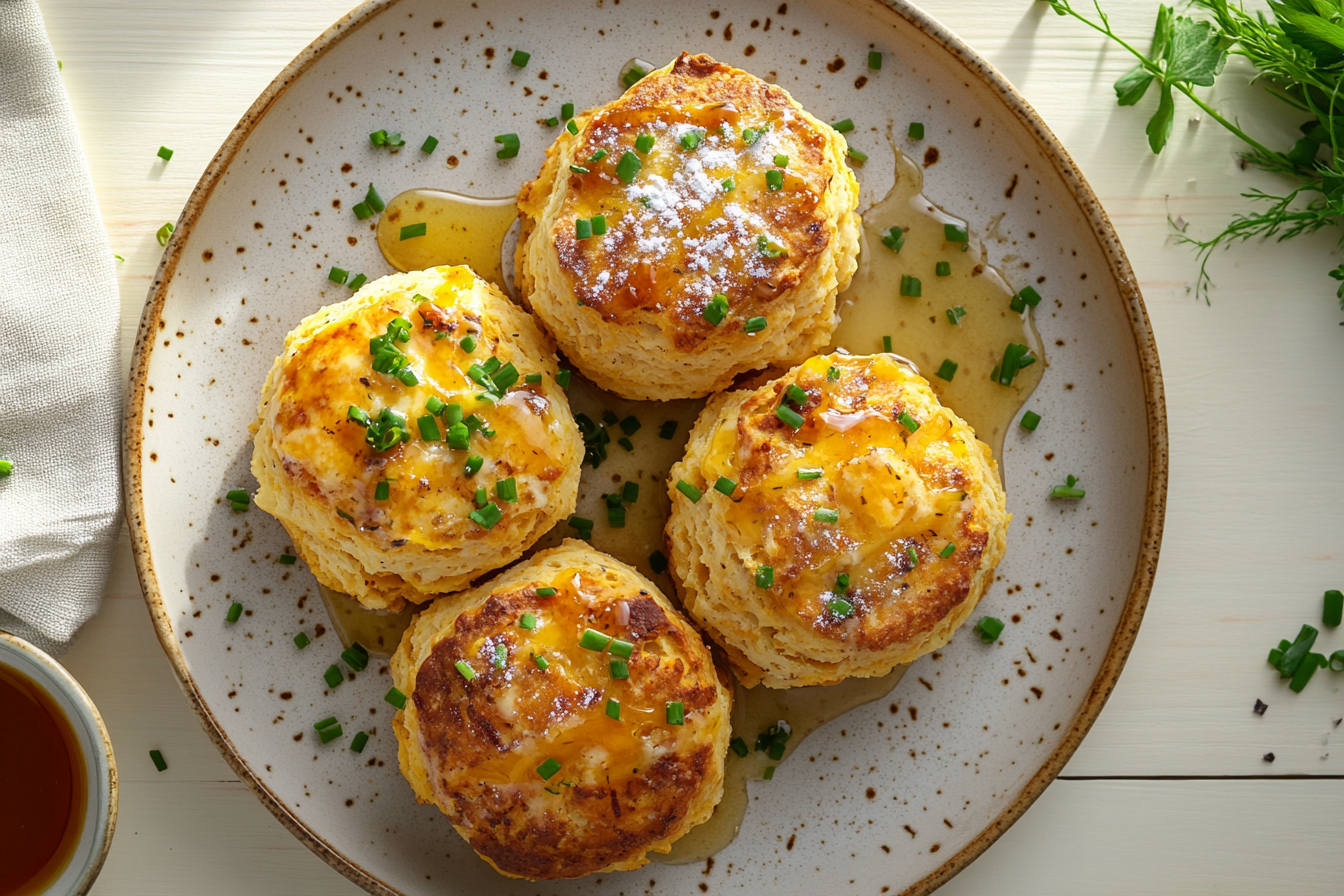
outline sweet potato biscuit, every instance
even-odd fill
[[[773,364],[796,364],[827,343],[836,323],[835,298],[856,270],[859,186],[846,165],[844,137],[803,110],[784,89],[705,56],[684,55],[644,78],[617,100],[579,115],[550,149],[538,179],[524,186],[518,199],[523,228],[516,255],[520,291],[570,359],[595,383],[626,398],[663,400],[703,396],[727,386],[738,373]]]
[[[992,454],[966,423],[940,404],[926,381],[887,355],[835,355],[816,357],[761,388],[718,395],[700,414],[683,458],[670,473],[672,512],[667,528],[674,574],[685,610],[725,649],[743,684],[782,687],[833,683],[851,676],[879,676],[947,643],[986,590],[1005,548],[1009,516]]]
[[[722,795],[724,761],[730,735],[730,694],[700,636],[649,580],[630,567],[575,540],[567,540],[466,593],[436,600],[408,629],[392,661],[393,684],[409,698],[394,720],[401,768],[421,802],[437,804],[472,847],[504,875],[534,879],[572,878],[600,871],[636,869],[646,863],[649,850],[664,852],[691,827],[707,819]]]

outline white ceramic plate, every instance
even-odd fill
[[[396,0],[360,6],[283,70],[227,140],[185,208],[149,297],[137,343],[125,441],[129,516],[139,573],[161,641],[205,727],[234,768],[284,824],[341,872],[374,893],[692,892],[928,892],[965,866],[1017,818],[1059,771],[1099,712],[1132,644],[1157,561],[1167,468],[1164,408],[1155,347],[1131,271],[1098,202],[1055,139],[999,74],[913,6],[877,0],[750,2]],[[308,313],[349,293],[324,279],[332,264],[374,276],[387,272],[372,235],[348,211],[372,180],[384,196],[425,185],[485,196],[508,195],[534,175],[555,132],[536,123],[569,101],[584,109],[616,96],[618,70],[631,57],[666,61],[681,51],[705,52],[779,83],[822,120],[854,119],[851,143],[872,157],[860,172],[865,205],[889,190],[894,164],[885,136],[889,122],[924,121],[941,160],[926,171],[926,195],[1002,239],[987,243],[992,260],[1046,296],[1036,313],[1051,365],[1030,405],[1045,417],[1037,433],[1010,432],[1002,459],[1014,520],[1006,559],[982,607],[1010,623],[998,646],[986,647],[965,630],[945,650],[916,662],[889,700],[859,708],[811,736],[768,782],[756,782],[740,836],[712,865],[664,866],[541,887],[500,877],[474,855],[434,807],[418,806],[398,772],[382,663],[328,695],[321,675],[340,653],[333,633],[297,652],[290,636],[327,620],[310,574],[275,562],[287,543],[282,527],[260,511],[232,514],[222,495],[232,487],[250,487],[248,431],[263,379],[288,330]],[[377,729],[363,755],[317,744],[310,725],[335,714],[348,730]],[[1047,490],[1071,472],[1088,488],[1084,502],[1051,502]],[[371,147],[366,134],[380,128],[404,132],[409,146],[395,156]],[[499,162],[491,137],[512,130],[524,138],[518,158]],[[248,608],[239,624],[225,624],[225,609],[236,599]],[[869,47],[885,53],[881,72],[865,69]],[[515,47],[533,54],[525,70],[509,66]],[[427,133],[442,141],[431,157],[416,150]]]

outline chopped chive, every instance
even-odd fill
[[[463,660],[457,660],[454,665],[457,670],[464,679],[468,681],[474,680],[476,674],[470,665]]]
[[[798,480],[813,480],[818,479],[822,476],[823,472],[822,468],[799,468],[796,474]]]
[[[226,492],[226,499],[232,502],[247,503],[251,500],[247,491],[243,489],[232,489]]]
[[[431,396],[426,402],[426,409],[433,415],[438,416],[443,414],[447,406],[443,401],[436,396]]]
[[[747,128],[742,131],[742,139],[746,145],[754,145],[769,129],[769,125],[767,124],[759,128]]]
[[[1019,423],[1020,427],[1029,431],[1035,431],[1042,419],[1040,415],[1033,411],[1026,411],[1023,415]]]
[[[384,696],[385,701],[399,710],[405,709],[407,701],[407,696],[394,686]]]
[[[226,622],[231,624],[239,621],[243,611],[243,605],[236,601],[231,604],[226,613]]]
[[[536,770],[540,777],[544,780],[548,780],[554,776],[562,767],[560,763],[551,756],[538,766]]]
[[[772,780],[777,766],[772,765],[765,768],[762,775],[763,780]]]
[[[299,632],[294,636],[293,641],[297,649],[304,649],[310,644],[310,640],[305,632]]]
[[[733,178],[729,177],[720,182],[720,185],[724,192],[732,192],[735,188],[735,183]]]
[[[156,233],[156,239],[160,246],[165,246],[174,230],[174,225],[170,222],[161,226]]]
[[[1327,661],[1328,667],[1331,671],[1336,673],[1340,672],[1344,672],[1344,650],[1337,650],[1330,655]]]
[[[533,660],[535,664],[540,670],[545,671],[549,666],[549,661],[544,657],[540,655],[533,655]]]
[[[545,120],[545,124],[550,127],[556,127],[559,123],[559,119],[556,117],[552,117]]]
[[[637,502],[639,496],[640,488],[638,483],[628,479],[623,486],[621,497],[623,502],[627,504],[632,504]]]
[[[623,154],[616,167],[616,173],[619,179],[628,185],[632,183],[642,166],[640,159],[634,152],[627,151]]]
[[[832,124],[831,127],[838,132],[842,133],[846,133],[854,130],[854,125],[851,119],[847,118]]]
[[[419,223],[402,226],[400,232],[399,239],[404,240],[425,236],[427,231],[427,222],[419,222]]]
[[[691,484],[683,480],[679,480],[676,485],[676,489],[688,498],[693,503],[698,502],[702,495],[701,491]]]
[[[333,725],[339,724],[337,718],[333,716],[317,721],[313,726],[314,730],[321,731]]]
[[[295,565],[298,559],[296,555],[289,554],[281,554],[277,561],[283,565]]]
[[[805,418],[796,411],[781,403],[776,409],[775,413],[776,417],[789,426],[794,429],[800,428],[805,422]]]
[[[488,497],[486,489],[483,487],[477,487],[474,498],[477,509],[483,507],[488,503]]]
[[[568,525],[576,530],[580,538],[585,539],[591,538],[593,530],[594,524],[591,519],[584,518],[574,514],[569,517],[567,521]]]
[[[368,279],[366,275],[361,273],[352,278],[346,285],[353,291],[356,291],[362,287]]]
[[[1066,484],[1062,486],[1057,486],[1052,489],[1050,493],[1050,498],[1079,499],[1084,498],[1086,493],[1084,489],[1075,485],[1078,481],[1074,475],[1070,474],[1066,480]]]
[[[573,119],[574,115],[574,103],[563,103],[561,111],[561,118],[565,120]]]
[[[882,338],[882,351],[885,353],[892,353],[892,337],[888,335],[884,335]]]
[[[579,165],[575,165],[571,164],[569,167],[569,171],[579,174],[586,174],[590,173],[589,169],[585,167]]]
[[[668,724],[675,725],[684,725],[685,715],[684,703],[680,701],[671,701],[666,704],[666,719]]]
[[[944,548],[939,551],[940,558],[949,558],[954,552],[956,547],[955,543],[949,542]]]
[[[601,632],[591,628],[586,628],[582,635],[579,642],[579,646],[585,649],[599,652],[604,651],[613,640],[612,637]]]
[[[763,331],[767,326],[767,319],[763,316],[757,316],[748,319],[745,323],[743,329],[746,334],[753,334]]]
[[[542,374],[538,373],[530,373],[525,376],[524,379],[525,384],[530,385],[539,385],[542,381]]]
[[[656,574],[661,574],[666,572],[668,568],[668,560],[661,550],[655,550],[648,558],[651,570]]]
[[[613,528],[621,528],[625,527],[626,513],[625,507],[619,502],[613,505],[609,504],[607,509],[608,521],[609,526]],[[616,496],[619,500],[619,495]]]
[[[991,616],[984,616],[979,619],[974,627],[974,631],[978,634],[982,641],[989,643],[996,641],[1002,632],[1005,624],[1000,620]]]
[[[607,230],[607,224],[605,215],[596,215],[591,220],[591,226],[593,235],[600,236],[605,234]]]
[[[634,448],[632,441],[629,438],[623,437],[617,440],[617,443],[628,452],[633,452]]]
[[[852,147],[847,147],[846,152],[847,156],[857,163],[862,164],[868,160],[868,155]]]
[[[763,589],[769,589],[773,583],[774,577],[774,570],[772,566],[767,565],[758,567],[755,572],[755,581],[756,587]]]
[[[319,738],[322,744],[326,744],[343,736],[343,729],[339,723],[333,725],[329,725],[325,727],[318,732]]]
[[[779,168],[786,168],[789,164],[790,159],[788,155],[781,153],[774,155],[773,162]]]
[[[838,510],[833,508],[820,508],[815,511],[812,517],[815,521],[829,523],[834,523],[838,522]]]
[[[957,242],[964,243],[968,242],[968,233],[966,225],[955,223],[944,223],[944,237],[947,242]]]
[[[660,426],[659,433],[660,439],[668,440],[672,439],[676,431],[678,425],[676,421],[666,421]]]
[[[961,306],[955,306],[946,310],[946,315],[950,323],[954,325],[958,325],[960,321],[967,313],[965,309]]]
[[[1041,297],[1037,291],[1031,286],[1027,286],[1015,294],[1012,300],[1015,310],[1022,310],[1016,307],[1019,304],[1023,306],[1036,307],[1041,301]]]
[[[951,275],[951,267],[949,262],[945,261],[938,261],[935,266],[935,274],[939,277],[946,277]]]
[[[526,67],[530,59],[530,53],[525,52],[517,49],[512,55],[511,60],[512,65],[519,68]]]
[[[925,132],[924,124],[919,122],[910,122],[908,129],[908,138],[912,140],[924,140]]]
[[[345,284],[349,276],[349,272],[338,267],[333,266],[330,270],[327,279],[332,282],[339,284]]]
[[[620,421],[619,425],[621,430],[627,435],[632,435],[641,428],[641,423],[635,416],[631,415]]]
[[[157,771],[162,772],[166,770],[168,766],[160,750],[152,750],[148,752],[151,760]]]
[[[606,702],[606,706],[605,710],[607,716],[615,720],[620,720],[620,705],[619,701],[609,698]]]
[[[502,511],[493,503],[488,503],[483,508],[470,512],[467,517],[484,529],[490,529],[502,519],[503,515]]]
[[[520,147],[520,141],[516,133],[496,135],[493,141],[502,145],[502,147],[496,154],[497,158],[504,159],[513,158],[518,155]]]
[[[1297,693],[1301,692],[1319,667],[1329,662],[1322,655],[1309,652],[1298,666],[1289,684],[1290,689]]]
[[[778,191],[782,189],[784,181],[784,175],[779,169],[770,169],[765,172],[765,177],[768,191]]]
[[[609,671],[611,679],[624,680],[628,680],[630,675],[628,664],[624,659],[614,659],[609,661]]]
[[[442,440],[442,436],[437,424],[435,417],[431,414],[421,415],[417,420],[417,425],[422,439],[426,441],[438,441]]]
[[[827,371],[826,377],[828,381],[838,381],[840,378],[841,372],[839,368],[835,366],[830,366]]]
[[[414,386],[418,384],[418,379],[414,371],[410,368],[403,368],[395,373],[395,377],[405,385],[409,387]]]
[[[903,227],[892,226],[889,230],[881,239],[883,245],[895,252],[899,252],[903,246],[905,240]]]
[[[439,144],[439,139],[431,135],[427,136],[421,147],[421,151],[426,154],[432,154]]]
[[[496,494],[501,500],[512,503],[518,503],[518,495],[516,481],[515,477],[510,477],[500,480],[496,485]]]
[[[555,376],[556,383],[564,390],[568,390],[571,379],[571,371],[567,369],[562,369],[557,372]]]
[[[166,146],[160,146],[156,154],[158,158],[168,161],[172,158],[174,151]]]
[[[508,653],[508,649],[506,645],[502,643],[496,643],[494,653],[494,666],[497,668],[503,668],[507,665]]]
[[[591,222],[587,219],[575,219],[575,236],[576,240],[584,240],[590,238],[592,234]]]
[[[616,639],[611,642],[610,649],[611,654],[621,658],[628,659],[632,656],[635,645],[632,642]]]
[[[323,674],[324,679],[329,688],[337,688],[343,683],[344,677],[340,669],[335,665],[331,665]]]
[[[1005,386],[1011,385],[1018,372],[1023,368],[1035,362],[1035,358],[1026,345],[1010,343],[1006,346],[1001,362],[992,373],[991,379]]]
[[[536,596],[545,598],[554,596],[557,592],[555,588],[551,587],[541,587],[535,589]]]
[[[916,568],[919,564],[919,556],[915,548],[911,547],[907,547],[905,553],[911,564],[911,568]]]
[[[642,133],[637,136],[635,142],[636,149],[642,154],[646,154],[652,149],[655,144],[655,139],[652,134],[646,133]]]
[[[787,399],[797,406],[801,407],[808,402],[808,396],[807,392],[795,383],[786,386],[785,392]]]
[[[370,184],[366,192],[365,202],[376,212],[381,212],[385,210],[386,204],[377,191],[373,184]]]
[[[900,295],[904,297],[922,297],[922,284],[919,278],[912,275],[901,275],[899,291]]]
[[[715,294],[702,312],[704,319],[713,325],[718,326],[726,317],[730,307],[726,296],[722,294]]]
[[[364,731],[359,731],[353,739],[349,749],[354,752],[358,753],[362,753],[369,739],[369,735]]]
[[[352,669],[357,672],[362,671],[366,668],[369,660],[369,655],[366,649],[361,646],[358,642],[354,642],[349,648],[342,652],[341,657],[344,662]]]
[[[740,737],[734,737],[730,742],[730,750],[740,757],[745,758],[749,753],[749,748],[744,740]]]
[[[587,163],[595,163],[600,161],[607,156],[608,152],[604,149],[599,149],[587,159]]]
[[[882,66],[883,53],[876,51],[870,51],[868,54],[868,68],[871,70],[880,70]]]
[[[1323,625],[1334,627],[1339,626],[1344,618],[1344,594],[1339,590],[1332,589],[1324,592]]]
[[[694,129],[683,134],[679,139],[679,143],[682,148],[687,151],[692,151],[699,146],[704,137],[704,132],[699,129]]]
[[[949,359],[944,359],[936,374],[938,377],[947,381],[951,381],[955,375],[959,365],[955,362]]]
[[[470,442],[470,431],[466,424],[459,421],[448,425],[447,442],[449,447],[454,450],[465,450],[469,448]],[[472,461],[479,459],[474,456],[467,460],[467,476],[473,475],[475,471]],[[475,467],[479,469],[479,463]]]
[[[827,610],[837,617],[843,618],[847,618],[853,615],[854,609],[853,603],[841,597],[834,597],[827,601],[826,606]]]
[[[714,486],[714,490],[731,497],[737,487],[737,483],[729,478],[720,476]]]

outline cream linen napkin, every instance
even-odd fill
[[[97,609],[104,588],[120,518],[119,456],[121,381],[118,349],[119,303],[114,264],[70,105],[35,0],[0,0],[0,458],[14,463],[13,475],[0,479],[0,627],[50,652],[60,652]]]

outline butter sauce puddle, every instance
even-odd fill
[[[965,246],[945,240],[944,223],[966,225],[925,199],[920,168],[897,150],[895,182],[890,192],[865,212],[859,270],[837,303],[841,319],[830,348],[865,354],[882,351],[882,335],[892,336],[892,348],[926,376],[941,400],[969,422],[1000,458],[1005,434],[1043,375],[1045,356],[1029,310],[1021,315],[1008,308],[1014,291],[987,261],[983,243],[971,234]],[[608,429],[607,456],[596,469],[584,466],[575,515],[595,521],[590,544],[632,565],[670,595],[677,593],[668,574],[653,572],[650,556],[666,550],[663,532],[670,507],[665,485],[670,467],[682,456],[689,432],[705,401],[635,402],[605,393],[575,372],[568,394],[572,409]],[[417,270],[443,264],[466,264],[510,293],[516,199],[479,199],[445,191],[421,189],[398,194],[387,206],[377,226],[378,242],[389,264],[401,271]],[[848,680],[837,685],[780,690],[734,686],[733,733],[752,747],[765,728],[784,720],[792,731],[783,759],[792,754],[807,735],[850,710],[888,696],[908,667],[900,667],[879,678]],[[734,841],[749,802],[747,781],[762,779],[766,768],[778,762],[753,749],[744,759],[730,753],[726,761],[724,796],[711,818],[681,838],[667,855],[651,854],[652,859],[669,865],[704,861]],[[364,610],[347,596],[320,587],[332,624],[345,645],[357,639],[374,655],[389,656],[414,615],[414,607],[395,614]],[[1010,342],[1026,345],[1040,362],[1022,369],[1009,387],[990,380],[990,374]],[[639,500],[627,506],[624,527],[608,525],[605,494],[619,491],[628,480],[640,484]],[[538,541],[531,552],[555,546],[578,532],[563,521]],[[899,253],[889,250],[880,240],[892,226],[902,227],[905,241]],[[921,297],[899,296],[902,275],[920,278]],[[619,424],[633,416],[640,427],[628,436],[635,450],[628,453],[617,441],[625,434]],[[400,240],[403,225],[426,222],[426,236]],[[959,364],[951,382],[935,375],[946,358]],[[967,312],[956,325],[948,320],[946,311],[957,305]],[[676,423],[672,438],[660,438],[661,426]],[[947,261],[951,274],[937,277],[938,261]]]

